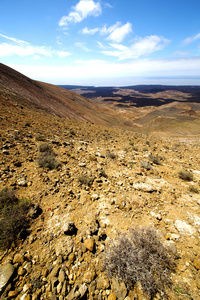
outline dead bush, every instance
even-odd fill
[[[44,143],[39,146],[40,155],[38,157],[38,162],[39,166],[47,168],[52,170],[53,169],[57,169],[60,164],[58,160],[56,159],[56,155],[54,151],[53,150],[52,146],[47,143]]]
[[[92,183],[94,179],[86,174],[82,174],[78,177],[78,181],[82,184],[88,186],[90,186]]]
[[[0,248],[4,249],[9,248],[9,247],[13,241],[14,242],[17,238],[18,234],[27,228],[29,223],[27,216],[27,213],[30,206],[30,202],[24,199],[18,199],[15,195],[13,191],[8,189],[3,189],[0,193]]]
[[[55,154],[46,152],[44,152],[40,154],[38,158],[38,162],[39,166],[47,168],[51,170],[54,169],[58,168],[59,164],[60,165],[59,161],[55,158]]]
[[[158,237],[155,229],[150,227],[144,228],[138,228],[130,229],[129,233],[121,235],[107,250],[105,256],[105,267],[110,277],[118,277],[118,279],[123,281],[129,288],[133,288],[136,282],[139,282],[145,293],[152,299],[158,292],[166,297],[168,296],[165,292],[166,287],[170,287],[172,283],[171,280],[171,270],[174,270],[175,264],[173,256],[163,245],[160,241]]]
[[[193,179],[193,174],[187,171],[179,171],[178,175],[180,179],[182,179],[186,181],[192,181]]]

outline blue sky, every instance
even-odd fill
[[[13,0],[7,1],[1,0],[0,5],[1,14],[0,23],[0,62],[8,65],[34,79],[56,84],[95,85],[127,85],[148,83],[179,84],[200,84],[200,0],[123,0],[61,0],[57,1],[53,0]]]

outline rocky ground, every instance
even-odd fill
[[[172,251],[176,258],[176,269],[172,275],[173,285],[167,292],[170,299],[200,299],[200,242],[199,238],[200,228],[200,151],[200,143],[198,139],[184,140],[161,139],[157,135],[152,136],[113,128],[99,127],[93,124],[70,121],[37,111],[30,111],[24,107],[1,106],[0,127],[0,190],[6,187],[14,189],[18,197],[23,197],[31,200],[32,204],[31,224],[26,238],[14,242],[9,249],[0,251],[0,287],[1,299],[69,299],[148,299],[138,286],[131,290],[122,282],[108,277],[103,262],[106,249],[120,234],[138,226],[152,226],[157,230],[162,243]],[[51,145],[56,155],[56,160],[61,164],[55,169],[41,167],[38,163],[41,144]],[[187,172],[191,175],[190,180],[181,178],[179,171]],[[162,295],[157,295],[155,299],[163,299]]]

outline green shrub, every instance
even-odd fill
[[[182,179],[186,181],[192,181],[193,179],[193,174],[187,171],[179,171],[178,175],[180,179]]]
[[[24,230],[28,227],[29,222],[27,218],[27,213],[30,206],[30,202],[26,200],[17,198],[12,190],[4,189],[0,192],[0,248],[5,249],[10,247],[11,243],[15,241],[17,238],[18,234]]]
[[[118,279],[123,281],[129,288],[133,288],[136,282],[140,283],[143,290],[151,299],[158,293],[156,292],[162,293],[167,296],[165,291],[166,287],[170,287],[172,283],[171,280],[171,271],[175,269],[175,264],[173,256],[163,245],[160,241],[154,228],[148,227],[146,228],[139,228],[131,229],[128,234],[123,234],[117,238],[115,242],[106,251],[104,264],[109,277],[118,277]]]

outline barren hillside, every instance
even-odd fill
[[[23,91],[21,98],[19,91],[22,82],[15,81],[15,89],[13,84],[1,90],[0,113],[0,290],[1,299],[33,300],[46,299],[70,300],[87,299],[91,300],[174,299],[198,300],[200,296],[200,192],[200,142],[198,136],[187,137],[177,133],[176,138],[165,134],[164,139],[154,135],[85,122],[77,117],[69,119],[52,114],[52,109],[41,109],[40,104],[36,107],[34,98],[39,101],[39,88],[46,86],[49,90],[66,92],[45,84],[31,82],[32,93]],[[48,100],[45,88],[45,94],[41,93],[44,104]],[[84,102],[92,103],[83,98],[77,98]],[[161,126],[155,129],[163,132]],[[23,77],[25,83],[30,80]],[[164,127],[164,120],[160,122]]]

